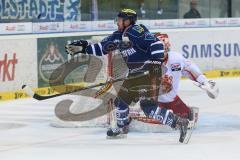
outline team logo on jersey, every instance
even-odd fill
[[[144,28],[138,25],[137,25],[132,28],[132,29],[138,32],[139,33],[140,33],[144,32]]]
[[[181,66],[180,63],[173,63],[175,64],[171,64],[171,70],[174,71],[180,71],[181,70]]]
[[[146,33],[145,34],[145,40],[155,40],[156,39],[152,33],[148,32]]]

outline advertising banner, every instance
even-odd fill
[[[63,32],[63,22],[43,22],[41,23],[33,23],[33,33],[48,33],[53,32],[51,33],[58,32]]]
[[[201,19],[179,19],[179,23],[178,27],[183,27],[185,28],[192,27],[190,28],[199,27],[197,28],[202,27],[208,27],[210,26],[209,19],[205,19],[203,18]]]
[[[21,34],[32,33],[32,24],[31,22],[27,22],[25,23],[0,23],[0,34]]]
[[[216,27],[224,27],[228,26],[228,19],[226,18],[214,18],[210,19],[211,26]]]
[[[107,21],[96,21],[92,22],[92,31],[104,31],[108,30],[106,31],[110,30],[108,31],[112,30],[116,30],[117,28],[117,24],[115,24],[113,20],[109,20]]]
[[[212,18],[210,19],[211,23],[211,26],[214,27],[220,27],[235,26],[240,26],[240,18]]]
[[[57,70],[56,74],[53,77],[52,73],[58,68],[71,58],[65,51],[65,45],[72,41],[82,39],[86,39],[91,40],[91,36],[77,36],[75,37],[68,37],[46,38],[39,38],[37,41],[37,51],[38,55],[37,59],[38,65],[38,87],[48,87],[50,82],[49,82],[51,75],[52,77],[52,82],[56,81],[57,82],[63,73],[65,68]],[[75,70],[69,74],[69,75],[65,81],[67,83],[81,82],[87,66],[83,67],[80,67]],[[76,60],[80,60],[80,61],[84,59],[84,56],[76,59]]]
[[[0,48],[0,84],[1,82],[0,88],[0,92],[5,91],[12,91],[19,90],[23,84],[27,84],[32,87],[37,87],[37,68],[36,39],[15,39],[13,40],[0,40],[1,47]]]
[[[16,0],[1,0],[0,7],[0,17],[1,23],[22,22],[51,22],[56,21],[54,22],[72,21],[80,20],[80,1],[78,0]]]
[[[78,21],[76,22],[64,22],[64,32],[69,32],[84,31],[91,31],[91,26],[92,22],[90,21]]]
[[[192,60],[204,71],[220,69],[240,69],[240,43],[239,36],[235,36],[240,34],[240,30],[236,28],[228,29],[209,29],[197,30],[183,30],[180,32],[177,31],[173,32],[169,32],[170,41],[171,45],[171,50],[181,52],[183,56]]]
[[[228,26],[240,26],[240,18],[228,18]]]
[[[178,23],[179,23],[177,19],[175,20],[153,20],[149,21],[149,24],[152,24],[148,27],[152,29],[165,28],[176,28],[178,27]]]

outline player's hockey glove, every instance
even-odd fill
[[[86,48],[89,44],[88,41],[84,40],[76,40],[78,41],[74,41],[69,44],[68,43],[65,47],[65,52],[66,50],[67,54],[74,55],[80,53],[86,53]]]

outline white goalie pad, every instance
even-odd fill
[[[190,121],[190,125],[188,125],[194,129],[196,129],[198,125],[199,115],[199,108],[197,107],[188,107],[191,109],[192,117],[193,115],[193,119],[194,120]]]

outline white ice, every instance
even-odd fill
[[[221,79],[215,79],[220,89],[219,97],[215,100],[208,98],[206,94],[187,80],[181,81],[180,91],[180,95],[185,102],[192,106],[196,106],[200,108],[200,116],[199,125],[193,134],[189,144],[180,144],[178,141],[179,136],[178,132],[160,133],[144,133],[130,132],[127,139],[107,140],[105,134],[106,130],[103,128],[54,128],[48,125],[54,116],[54,106],[62,97],[42,102],[31,99],[27,99],[3,102],[0,103],[0,160],[48,160],[79,159],[77,160],[94,159],[115,160],[136,159],[183,160],[240,160],[240,78],[223,78]]]

